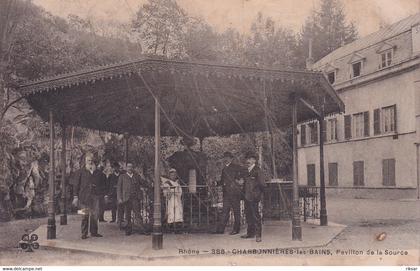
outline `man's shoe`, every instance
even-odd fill
[[[103,235],[96,233],[95,234],[91,234],[92,237],[103,237]]]
[[[229,233],[231,235],[235,235],[239,233],[239,231],[235,231],[235,230]]]
[[[262,241],[261,237],[256,237],[256,242],[261,242]]]
[[[213,231],[212,234],[224,234],[224,231]]]
[[[107,220],[101,220],[103,219],[99,220],[99,222],[107,222]]]
[[[83,235],[82,234],[81,239],[87,239],[89,237],[87,235]]]
[[[131,235],[133,233],[129,231],[126,231],[125,234],[127,236]]]
[[[108,222],[110,223],[115,223],[115,220],[111,220],[111,221]]]
[[[254,235],[244,234],[246,235],[243,235],[240,237],[246,239],[253,238],[256,236]]]

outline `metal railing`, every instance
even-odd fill
[[[217,224],[221,219],[223,206],[219,188],[202,185],[197,185],[193,192],[188,186],[180,186],[180,190],[175,187],[167,188],[163,189],[161,197],[162,207],[161,211],[162,217],[163,232],[206,232],[215,230]],[[283,186],[267,187],[263,199],[259,205],[259,210],[263,220],[286,220],[291,219],[292,211],[292,186]],[[145,232],[151,231],[153,219],[153,197],[150,191],[142,191],[143,195],[139,201],[133,203],[133,218],[134,226]],[[319,209],[318,198],[319,192],[317,187],[299,186],[299,201],[301,213],[304,221],[310,218],[319,218]],[[244,209],[244,202],[241,200],[241,224],[246,224],[246,219]],[[228,226],[233,225],[234,217],[231,211]],[[182,216],[181,222],[179,218],[180,212]],[[176,197],[181,199],[175,200]]]

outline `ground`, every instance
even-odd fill
[[[174,257],[155,259],[142,259],[133,257],[111,256],[101,257],[100,264],[105,265],[125,264],[129,265],[180,264],[226,264],[231,265],[258,264],[299,265],[334,264],[373,264],[420,265],[419,255],[420,233],[420,201],[410,200],[344,199],[329,198],[327,202],[328,216],[329,220],[349,226],[324,247],[313,249],[321,252],[329,250],[335,255],[278,255],[274,256],[266,255],[237,255],[225,256],[209,255]],[[39,265],[44,264],[88,265],[97,262],[99,254],[64,251],[55,249],[40,249],[33,253],[18,252],[15,247],[23,231],[34,229],[47,221],[43,219],[23,220],[0,224],[0,265],[8,264],[13,265]],[[389,252],[408,254],[402,256],[384,255]],[[382,232],[383,241],[377,239]],[[354,255],[361,251],[363,255]],[[367,255],[368,251],[376,255]],[[309,252],[308,247],[304,250]]]

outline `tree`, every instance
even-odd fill
[[[140,39],[144,44],[144,48],[146,53],[155,55],[159,55],[167,57],[179,57],[183,55],[182,40],[188,20],[188,18],[184,10],[179,6],[175,0],[148,0],[138,11],[132,23],[132,28],[133,32],[138,34]]]
[[[294,67],[296,62],[295,58],[296,40],[293,32],[287,29],[277,26],[272,18],[269,17],[265,18],[262,13],[258,13],[256,20],[252,23],[251,30],[251,35],[246,39],[245,57],[246,65],[251,66],[257,66],[284,69],[289,69]]]
[[[299,47],[296,54],[302,56],[299,60],[299,66],[304,69],[305,65],[305,61],[309,56],[309,41],[312,40],[312,44],[313,60],[317,61],[331,52],[340,47],[353,41],[357,38],[357,30],[353,22],[348,23],[345,15],[343,6],[340,0],[321,0],[321,4],[319,8],[312,11],[312,13],[308,18],[302,28],[299,38]]]

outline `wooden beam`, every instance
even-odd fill
[[[55,210],[55,202],[54,198],[55,194],[55,168],[54,145],[54,137],[55,133],[54,128],[54,119],[53,112],[50,108],[49,113],[49,118],[50,144],[49,171],[49,179],[48,177],[49,186],[48,212],[47,235],[47,239],[56,239],[56,231]]]
[[[297,140],[297,101],[294,97],[292,107],[292,122],[293,144],[293,183],[292,206],[292,240],[297,240],[302,241],[302,232],[300,220],[299,194],[298,173],[298,163]]]
[[[158,94],[155,97],[155,152],[154,175],[154,191],[153,214],[153,223],[152,242],[152,246],[154,250],[159,250],[163,248],[163,239],[161,219],[161,190],[160,186],[161,182],[160,165],[160,151],[161,135],[160,130],[161,126],[160,111],[161,111],[160,104],[160,100]]]
[[[321,113],[315,109],[315,107],[308,102],[302,98],[299,98],[299,101],[309,109],[319,118],[321,117]]]

